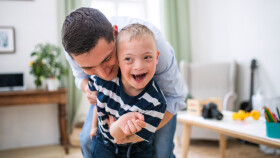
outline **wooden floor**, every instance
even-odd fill
[[[0,151],[0,158],[83,158],[79,147],[70,147],[70,155],[65,155],[62,147],[58,145],[52,145],[50,146],[45,146],[28,148],[14,149],[10,150]],[[234,139],[228,141],[226,153],[226,158],[280,158],[280,155],[266,155],[262,153],[259,149],[259,147],[255,145],[246,144]],[[212,141],[192,140],[191,142],[190,151],[187,157],[194,158],[218,158],[219,154],[218,141]],[[174,152],[177,158],[181,158],[181,152],[182,150],[179,142],[175,141],[175,147]]]

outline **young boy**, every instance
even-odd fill
[[[91,76],[89,79],[89,88],[93,91],[97,91],[97,107],[98,119],[98,123],[99,127],[96,136],[96,141],[92,147],[92,157],[121,157],[125,156],[138,158],[143,157],[152,157],[153,151],[153,136],[164,115],[166,108],[166,102],[164,96],[153,78],[158,61],[159,53],[156,48],[156,41],[154,35],[146,26],[138,24],[131,24],[126,27],[118,34],[116,46],[120,70],[116,78],[110,81],[106,81],[96,76]],[[142,141],[138,143],[124,144],[117,145],[116,143],[124,139],[129,139],[137,141],[140,139]],[[93,129],[96,129],[96,119],[94,114],[93,123]],[[138,112],[135,118],[130,116],[131,112]],[[117,120],[110,125],[108,119],[112,120],[112,117]]]

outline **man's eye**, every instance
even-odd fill
[[[110,56],[106,58],[105,61],[109,61],[111,58],[111,56]]]
[[[90,70],[92,68],[90,67],[85,67],[81,69],[87,70]]]

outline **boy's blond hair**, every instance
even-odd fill
[[[117,46],[117,50],[119,45],[122,41],[126,40],[130,42],[132,40],[137,38],[148,37],[152,38],[154,42],[154,43],[156,47],[156,40],[153,33],[149,28],[144,25],[136,23],[128,25],[121,30],[118,35],[117,37],[116,48]]]

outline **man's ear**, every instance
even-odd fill
[[[118,26],[117,25],[113,25],[113,33],[116,38],[118,34]]]

